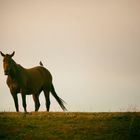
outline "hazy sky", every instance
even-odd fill
[[[0,0],[0,50],[6,53],[16,52],[14,58],[15,61],[25,67],[28,68],[38,65],[40,60],[49,69],[53,76],[53,82],[59,96],[67,102],[67,107],[69,111],[125,111],[135,109],[140,112],[140,0]],[[2,57],[0,57],[0,111],[15,111],[14,103],[12,97],[6,84],[6,77],[3,72]],[[51,111],[62,111],[55,99],[51,95]],[[34,111],[34,104],[31,96],[27,96],[27,107],[28,111]],[[40,111],[46,111],[44,95],[42,93],[40,97],[41,106]],[[21,100],[21,96],[19,94],[20,108],[23,111]]]

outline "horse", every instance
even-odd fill
[[[14,100],[16,111],[19,112],[18,98],[16,94],[21,93],[22,100],[22,104],[24,109],[24,112],[27,112],[26,106],[27,108],[26,101],[26,95],[32,95],[35,105],[35,111],[38,111],[40,106],[39,96],[42,91],[44,92],[46,103],[46,109],[49,113],[50,105],[50,91],[56,100],[64,112],[65,111],[67,110],[65,106],[64,105],[65,101],[58,96],[53,85],[52,80],[52,76],[48,69],[46,69],[43,65],[41,61],[40,66],[38,66],[31,68],[27,69],[16,63],[12,58],[14,56],[15,52],[14,52],[11,54],[5,54],[0,51],[0,52],[3,57],[3,62],[4,74],[7,75],[7,84],[10,90],[12,96]]]

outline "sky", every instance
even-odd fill
[[[15,50],[15,55],[13,58],[16,62],[26,68],[30,68],[39,65],[39,61],[41,60],[46,68],[52,73],[54,85],[58,95],[65,100],[68,111],[73,112],[97,112],[120,111],[140,111],[140,40],[140,0],[0,0],[0,50],[4,53],[11,53]],[[14,103],[8,87],[6,84],[6,77],[3,71],[3,58],[0,56],[0,111],[15,111]],[[62,111],[55,99],[51,95],[51,104],[50,111]],[[34,104],[32,96],[27,96],[27,111],[34,111]],[[44,94],[41,92],[40,99],[41,106],[39,111],[46,111]],[[20,93],[18,96],[19,100],[20,111],[23,111]]]

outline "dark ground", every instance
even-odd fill
[[[36,113],[34,112],[28,113],[2,112],[0,114],[0,140],[140,140],[140,112],[136,112],[132,113],[128,112],[124,113],[110,113],[112,112],[106,113],[71,113],[67,112],[63,113],[57,112],[40,112]]]

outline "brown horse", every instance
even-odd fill
[[[14,52],[11,54],[5,54],[1,52],[0,52],[3,57],[4,57],[3,62],[4,73],[8,76],[7,79],[7,84],[13,97],[17,113],[19,110],[17,93],[21,93],[22,97],[22,102],[25,113],[26,111],[26,95],[28,95],[32,94],[34,102],[35,102],[35,111],[38,111],[40,106],[39,97],[41,91],[44,91],[44,93],[46,101],[46,107],[47,111],[49,111],[50,105],[50,91],[54,97],[57,101],[63,110],[65,111],[66,109],[64,105],[64,101],[56,94],[52,81],[52,77],[50,72],[45,68],[44,69],[42,62],[41,65],[43,66],[38,66],[28,69],[23,68],[23,67],[15,62],[12,58],[14,56],[15,52]]]

